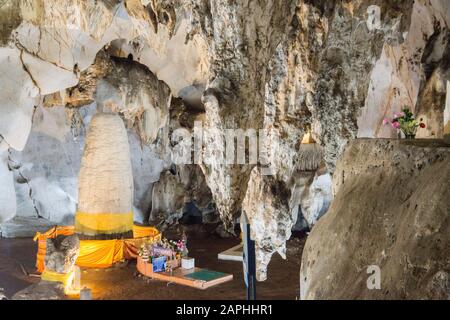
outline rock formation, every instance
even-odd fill
[[[172,224],[182,217],[186,204],[195,201],[197,207],[205,214],[209,212],[208,208],[212,202],[211,193],[205,182],[204,176],[198,165],[182,165],[173,168],[161,174],[160,180],[154,184],[152,191],[152,209],[149,218],[150,223],[164,229]]]
[[[130,153],[126,131],[122,119],[115,114],[98,113],[92,119],[86,139],[78,182],[78,198],[77,211],[75,217],[75,231],[84,237],[121,237],[127,235],[132,238],[133,216],[133,182]]]
[[[74,275],[75,262],[78,257],[80,245],[78,235],[63,236],[61,235],[53,239],[47,238],[45,262],[45,271],[41,277],[45,278],[45,272],[51,272],[60,275],[72,274],[67,283],[48,279],[47,280],[43,279],[39,282],[28,287],[16,293],[12,298],[14,300],[62,300],[66,299],[66,294],[71,286],[71,279],[73,280]]]
[[[338,162],[333,179],[333,191],[335,195],[327,214],[318,221],[307,239],[303,253],[300,277],[301,299],[450,299],[449,265],[448,256],[450,245],[450,201],[449,181],[450,177],[450,144],[439,140],[426,140],[414,141],[379,139],[359,139],[349,144],[344,154]],[[380,278],[379,287],[371,286],[373,269],[369,266],[377,266]]]
[[[159,1],[137,0],[60,1],[54,0],[5,0],[0,7],[0,223],[10,236],[24,220],[42,221],[42,227],[50,223],[72,224],[77,204],[77,179],[87,128],[96,109],[117,113],[124,121],[130,145],[134,190],[132,201],[135,221],[145,223],[156,217],[161,223],[178,220],[185,202],[194,198],[215,206],[227,228],[232,229],[241,212],[245,212],[253,223],[259,264],[259,278],[264,280],[271,255],[276,251],[284,257],[285,244],[300,211],[310,228],[327,209],[330,199],[330,177],[348,142],[356,138],[394,138],[397,131],[382,125],[382,119],[406,105],[428,126],[418,130],[417,137],[440,138],[449,133],[449,40],[450,4],[447,0],[346,1],[300,0],[278,1],[171,0]],[[229,129],[241,130],[241,134],[262,133],[257,162],[224,164],[221,160]],[[206,130],[216,130],[214,135],[205,137],[203,147],[197,148],[199,161],[178,164],[171,135],[180,128],[191,134],[198,119]],[[300,142],[308,131],[317,143],[307,147]],[[250,137],[242,152],[250,159]],[[177,176],[169,173],[175,165]]]
[[[77,235],[72,235],[70,236],[60,236],[53,239],[49,238],[47,239],[46,248],[45,265],[45,269],[51,271],[61,273],[67,273],[71,271],[79,254],[79,240]]]

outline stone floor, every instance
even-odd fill
[[[238,262],[217,260],[217,254],[239,243],[239,239],[235,238],[223,239],[207,233],[188,234],[190,256],[195,257],[197,266],[233,274],[235,278],[231,281],[205,290],[200,290],[174,284],[147,279],[136,274],[135,260],[121,264],[108,269],[83,269],[82,274],[82,285],[91,288],[94,299],[178,299],[182,300],[197,299],[245,299],[246,293],[242,275],[242,264]],[[39,277],[34,276],[35,269],[34,265],[37,244],[30,238],[5,239],[0,238],[0,288],[4,288],[4,292],[7,297],[11,297],[14,293],[30,285],[39,281]],[[299,295],[299,276],[300,260],[305,238],[301,237],[295,237],[288,241],[287,260],[283,260],[276,254],[268,268],[268,280],[257,284],[257,299],[297,299]]]

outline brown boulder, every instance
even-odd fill
[[[307,239],[303,253],[300,275],[301,299],[450,299],[450,157],[450,144],[442,140],[414,140],[358,139],[350,143],[337,165],[333,180],[335,197],[327,213],[315,226]],[[380,289],[369,289],[376,274],[368,266],[380,267]]]

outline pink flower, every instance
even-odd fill
[[[383,120],[383,125],[386,125],[390,123],[389,119],[385,118]]]
[[[402,112],[397,112],[399,113],[394,113],[394,118],[399,118],[404,116],[405,114]]]
[[[400,124],[397,122],[392,122],[392,127],[395,129],[399,129],[400,128]]]

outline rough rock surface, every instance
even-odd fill
[[[316,14],[310,23],[303,15],[309,15],[309,8],[302,3],[297,7],[284,39],[277,47],[273,56],[269,62],[268,84],[265,89],[263,131],[259,142],[265,152],[260,155],[260,167],[253,169],[242,206],[252,226],[252,237],[256,240],[257,264],[257,276],[259,280],[265,280],[267,266],[273,253],[277,252],[285,259],[286,240],[290,238],[292,229],[296,222],[301,204],[302,195],[310,185],[316,171],[323,162],[322,148],[316,143],[301,144],[302,139],[310,126],[311,117],[312,77],[305,68],[311,68],[313,56],[317,54],[318,46],[308,39],[309,28],[313,28],[318,38],[323,31],[323,19]],[[301,43],[308,42],[308,46]],[[318,214],[310,212],[313,216]]]
[[[315,225],[319,218],[325,214],[328,209],[333,197],[332,194],[332,179],[329,173],[319,170],[315,172],[313,177],[309,179],[302,191],[300,198],[300,214],[303,216],[307,223],[309,228]]]
[[[305,171],[298,173],[291,186],[282,180],[278,180],[273,176],[262,176],[259,171],[253,170],[246,196],[243,203],[243,208],[251,224],[251,236],[256,242],[256,250],[257,274],[258,280],[265,280],[267,276],[267,267],[273,253],[278,252],[284,259],[286,255],[286,242],[291,236],[291,231],[299,218],[306,220],[305,228],[311,228],[326,211],[331,200],[331,179],[328,173],[320,174]]]
[[[145,222],[151,212],[153,184],[172,164],[172,155],[160,148],[166,141],[159,134],[176,128],[167,119],[166,104],[155,105],[168,97],[181,97],[192,116],[197,115],[205,121],[205,127],[218,129],[216,137],[205,141],[208,147],[223,147],[227,129],[271,130],[266,145],[274,154],[268,158],[275,172],[270,176],[264,174],[268,163],[226,165],[217,160],[200,165],[223,220],[230,229],[242,209],[260,225],[277,224],[277,228],[261,228],[257,237],[264,238],[265,260],[275,251],[281,252],[296,218],[304,183],[299,165],[323,160],[306,156],[298,144],[308,129],[321,147],[319,152],[331,173],[347,142],[356,137],[393,137],[397,133],[381,123],[382,118],[408,104],[417,116],[424,118],[427,128],[418,130],[419,137],[442,137],[449,119],[448,48],[450,5],[448,0],[383,0],[327,1],[320,0],[256,1],[167,0],[163,1],[125,0],[72,1],[44,0],[23,1],[5,0],[0,7],[0,180],[0,221],[11,219],[14,215],[43,217],[59,223],[69,223],[76,204],[76,173],[87,123],[82,106],[96,101],[94,91],[99,83],[99,102],[113,103],[127,123],[132,151],[133,171],[136,189],[134,204],[141,212],[135,219]],[[67,120],[63,135],[56,131],[58,142],[47,123],[39,119],[43,105],[49,115],[55,113],[59,124]],[[109,63],[96,63],[100,53],[122,58],[115,74],[104,80]],[[123,77],[128,70],[131,76],[163,81],[166,85],[154,86],[155,82],[138,84]],[[48,146],[55,149],[55,158],[67,159],[58,164],[48,156],[38,156]],[[148,87],[163,91],[163,97],[145,92]],[[252,208],[250,204],[265,202],[264,209]],[[271,188],[285,191],[281,200]],[[141,73],[145,66],[153,75]],[[128,99],[130,93],[136,93],[136,99]]]
[[[351,142],[337,165],[333,181],[335,197],[326,215],[318,221],[307,239],[303,253],[300,275],[301,299],[450,299],[449,277],[450,231],[450,145],[442,140],[415,140],[359,139]],[[380,268],[380,289],[368,290],[368,267],[374,265]]]
[[[78,236],[74,234],[69,236],[59,236],[55,238],[51,238],[47,239],[46,247],[45,266],[46,270],[61,273],[67,273],[71,271],[79,254],[79,249],[80,245]]]
[[[388,42],[383,45],[381,53],[371,72],[369,87],[365,104],[358,118],[358,137],[396,137],[396,132],[388,126],[382,126],[383,117],[392,117],[393,113],[401,110],[405,105],[415,111],[416,115],[426,123],[427,128],[418,130],[417,137],[443,138],[443,121],[442,117],[445,107],[445,82],[449,80],[449,40],[450,6],[448,1],[415,1],[410,12],[404,12],[410,15],[410,24],[404,29],[403,42],[399,43]],[[384,12],[376,12],[377,7],[373,7],[374,13],[374,22],[379,21]],[[381,23],[376,23],[371,27],[376,29],[381,27]],[[407,1],[402,1],[407,5]]]
[[[319,60],[315,86],[315,104],[313,112],[314,121],[313,130],[318,140],[324,147],[324,156],[329,168],[332,172],[336,161],[349,139],[356,137],[358,129],[357,124],[357,116],[364,105],[369,87],[370,71],[373,67],[374,62],[380,54],[384,43],[396,43],[404,41],[402,36],[409,24],[413,1],[378,1],[378,8],[382,12],[378,28],[371,28],[372,19],[369,17],[371,1],[352,1],[336,2],[329,18],[327,39]],[[325,16],[330,6],[323,8]]]
[[[195,201],[196,206],[203,215],[209,213],[208,207],[211,205],[212,200],[209,188],[207,188],[203,174],[199,166],[195,165],[179,165],[161,174],[160,180],[153,185],[152,206],[149,221],[151,225],[155,225],[163,229],[178,221],[183,215],[186,204],[192,201]]]
[[[209,80],[202,98],[205,105],[206,115],[206,128],[213,128],[218,131],[211,141],[206,141],[207,144],[216,144],[220,154],[224,152],[226,129],[257,130],[262,129],[264,116],[264,97],[266,84],[269,74],[267,69],[263,67],[269,62],[288,27],[296,1],[271,1],[263,2],[251,0],[247,2],[237,2],[231,5],[226,1],[217,1],[210,3],[206,1],[199,1],[197,9],[193,13],[195,17],[200,19],[197,26],[210,42],[210,61]],[[224,155],[219,155],[216,159],[208,163],[202,164],[202,168],[216,204],[223,220],[227,227],[232,227],[233,219],[238,216],[254,164],[225,164],[219,160]],[[232,22],[233,28],[228,27]]]
[[[78,183],[79,186],[77,211],[84,213],[128,213],[132,211],[133,190],[133,182],[130,153],[126,130],[121,118],[117,114],[98,113],[92,119],[86,139],[85,147],[81,165]]]
[[[116,58],[111,60],[111,66],[106,74],[104,78],[100,78],[97,83],[95,94],[95,98],[98,108],[105,108],[121,114],[127,121],[130,128],[136,121],[141,137],[141,141],[145,144],[151,144],[156,140],[159,130],[168,124],[170,102],[171,98],[170,89],[165,83],[161,81],[142,64],[125,59]]]
[[[37,232],[43,233],[49,230],[56,225],[51,221],[44,218],[30,217],[25,217],[17,216],[12,219],[0,225],[0,236],[6,238],[15,238],[34,237]]]
[[[18,292],[12,296],[11,300],[66,300],[67,298],[64,292],[64,286],[58,282],[41,281],[28,287]]]
[[[67,273],[73,269],[77,258],[79,254],[79,239],[77,235],[72,235],[68,236],[59,236],[53,239],[47,239],[45,262],[45,266],[46,270],[59,273]],[[16,293],[12,298],[14,300],[66,300],[65,289],[62,283],[51,281],[41,280],[41,281],[26,288]]]

